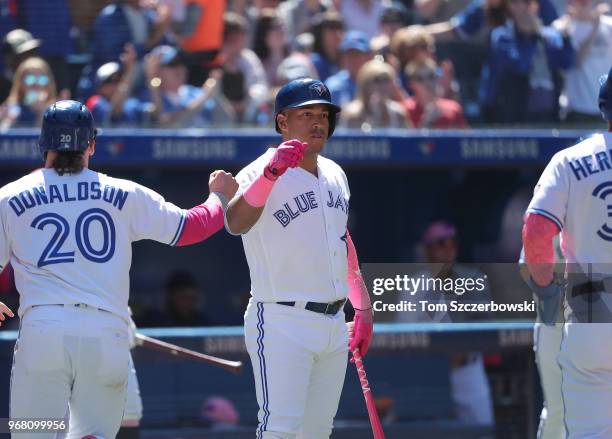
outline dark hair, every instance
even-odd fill
[[[232,12],[228,12],[224,14],[224,27],[223,36],[224,42],[229,35],[239,33],[245,33],[247,27],[245,18],[238,14]]]
[[[52,166],[56,172],[60,175],[69,174],[75,174],[81,172],[84,167],[83,159],[84,155],[84,151],[62,151],[58,152],[52,163]]]
[[[267,8],[262,10],[261,10],[255,23],[254,32],[253,51],[258,56],[261,61],[265,61],[270,55],[268,47],[266,43],[267,35],[273,28],[283,26],[275,10]],[[286,47],[284,56],[288,56],[288,50]]]
[[[339,27],[344,28],[344,22],[342,18],[342,15],[335,11],[330,10],[316,15],[313,19],[312,24],[312,33],[314,38],[313,51],[320,54],[322,56],[327,59],[327,55],[323,45],[323,40],[322,36],[323,32],[326,28],[330,28]]]
[[[485,14],[487,23],[489,27],[494,28],[502,25],[506,22],[510,15],[508,4],[508,0],[501,0],[498,6],[491,6],[487,3],[484,7]]]

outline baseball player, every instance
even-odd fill
[[[126,389],[126,402],[120,429],[116,439],[137,439],[141,436],[139,428],[143,413],[143,408],[139,385],[135,367],[131,353],[130,352],[129,372]],[[128,337],[130,350],[136,348],[136,336],[137,328],[131,316],[131,309],[130,311],[130,320],[128,328]]]
[[[562,313],[563,303],[553,301],[551,306],[556,306],[557,321],[552,324],[544,324],[543,320],[549,312],[538,307],[538,317],[534,325],[533,342],[533,348],[544,400],[537,432],[537,439],[565,439],[564,410],[563,398],[561,393],[562,375],[557,359],[559,354],[562,338],[564,317]],[[558,234],[553,241],[556,267],[563,265],[563,260]],[[527,281],[529,274],[527,268],[524,264],[525,258],[522,248],[519,261],[522,277]]]
[[[245,337],[254,372],[259,412],[258,439],[322,439],[330,436],[344,380],[349,342],[351,350],[358,348],[363,355],[367,352],[372,332],[372,311],[369,297],[359,270],[355,248],[347,229],[349,190],[346,175],[336,163],[320,155],[327,140],[333,133],[340,108],[331,103],[330,93],[322,82],[308,78],[292,80],[280,89],[275,99],[275,125],[283,140],[279,146],[268,150],[236,175],[240,188],[226,211],[226,227],[230,233],[241,234],[250,271],[252,296],[245,314]],[[342,309],[348,297],[357,312],[349,334]]]
[[[553,276],[554,264],[553,238],[561,232],[561,248],[566,261],[565,268],[566,316],[558,359],[562,377],[561,393],[565,409],[566,438],[612,438],[612,351],[606,348],[612,335],[612,322],[610,312],[612,305],[607,284],[612,274],[610,244],[612,237],[608,219],[611,211],[610,202],[606,200],[612,186],[610,181],[612,134],[605,133],[592,136],[576,145],[558,152],[545,169],[535,189],[533,198],[526,213],[523,234],[525,257],[530,275],[528,282],[540,301],[540,317],[545,325],[553,325],[560,320],[558,311],[564,288]],[[612,131],[612,70],[602,81],[599,98],[599,106],[603,116],[608,122],[608,130]]]
[[[209,182],[210,196],[206,202],[189,210],[184,210],[166,201],[154,191],[130,181],[117,179],[88,169],[89,159],[95,153],[96,133],[92,116],[84,105],[75,101],[59,101],[48,108],[44,114],[39,146],[45,161],[45,167],[0,188],[0,269],[11,260],[20,297],[19,313],[21,325],[15,349],[10,392],[10,418],[48,418],[63,419],[67,405],[70,410],[69,439],[81,438],[87,435],[114,438],[119,428],[124,410],[129,360],[128,324],[128,296],[131,243],[143,239],[152,239],[175,247],[202,241],[223,227],[222,199],[232,197],[238,185],[231,175],[222,171],[212,172]],[[56,432],[31,434],[35,438],[53,438]]]
[[[130,352],[129,365],[129,372],[126,387],[125,407],[120,428],[115,439],[138,439],[140,435],[139,427],[143,412],[142,399],[140,393],[140,389],[132,356]],[[133,349],[136,345],[136,336],[137,328],[132,318],[130,316],[130,322],[128,326],[128,337],[130,349]],[[67,432],[57,433],[55,439],[65,439],[68,437]],[[68,425],[70,416],[69,409],[64,417]]]

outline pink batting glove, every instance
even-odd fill
[[[372,309],[368,309],[366,310],[355,310],[355,314],[352,331],[349,331],[349,349],[352,353],[355,349],[359,349],[362,357],[365,357],[371,341],[373,330],[373,324]],[[353,358],[350,362],[354,362]]]
[[[295,139],[282,142],[277,148],[273,156],[264,170],[264,175],[268,180],[275,181],[279,177],[285,173],[287,169],[297,167],[303,159],[304,153],[308,146],[308,144]]]

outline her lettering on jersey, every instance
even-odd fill
[[[101,187],[100,182],[95,181],[93,182],[78,182],[76,192],[70,192],[71,188],[67,184],[59,185],[50,184],[47,192],[44,186],[40,186],[25,190],[9,199],[9,205],[18,217],[28,209],[43,205],[76,201],[93,200],[102,200],[114,206],[121,211],[129,194],[129,193],[121,189],[108,185]]]

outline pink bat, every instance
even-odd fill
[[[352,353],[364,396],[369,417],[373,431],[374,439],[385,439],[385,437],[375,405],[374,400],[364,367],[361,355],[357,347]]]

